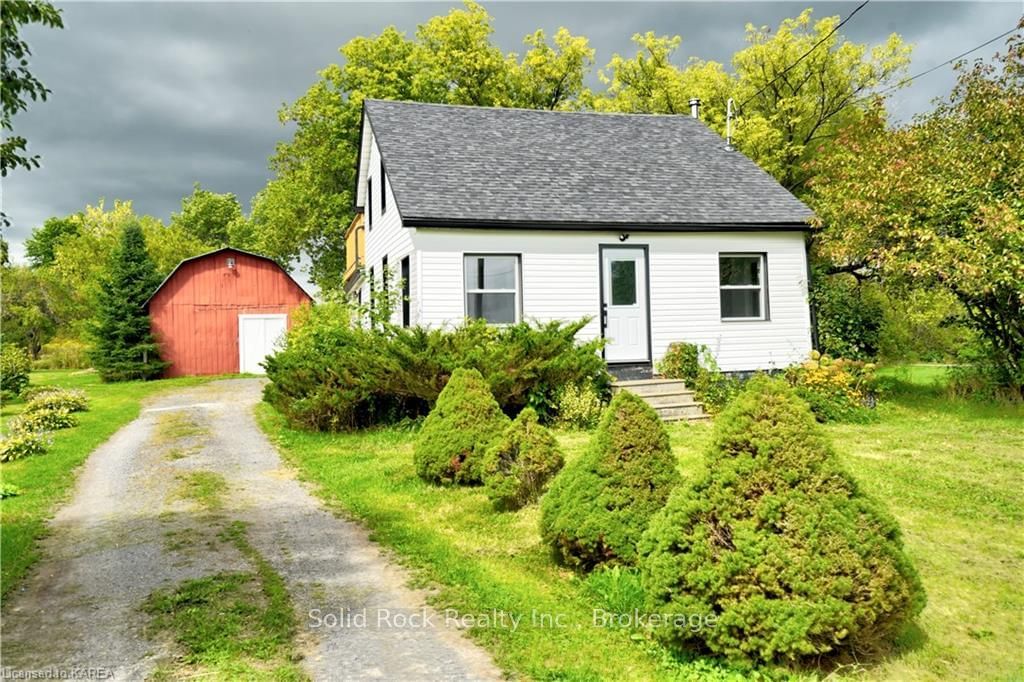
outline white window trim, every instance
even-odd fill
[[[719,295],[720,317],[723,322],[739,322],[768,321],[766,266],[766,260],[767,254],[756,252],[743,253],[727,252],[719,252],[718,257],[719,287]],[[758,278],[760,283],[756,285],[726,285],[721,283],[721,259],[726,258],[758,258]],[[721,308],[721,290],[759,290],[759,300],[760,316],[750,316],[734,317],[726,316]]]
[[[464,252],[461,259],[464,312],[464,319],[485,319],[472,317],[469,313],[469,298],[470,294],[509,293],[514,294],[514,312],[515,318],[512,323],[499,323],[487,322],[488,325],[500,327],[518,323],[522,320],[521,291],[522,287],[521,270],[521,254],[505,252]],[[514,262],[514,281],[517,287],[513,289],[492,289],[468,288],[465,277],[465,259],[475,257],[512,257]]]

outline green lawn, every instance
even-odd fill
[[[84,390],[90,399],[90,410],[79,414],[80,422],[77,427],[54,432],[52,445],[46,454],[0,465],[0,473],[5,483],[14,485],[21,489],[20,495],[0,501],[0,549],[0,582],[3,596],[10,592],[37,557],[36,542],[45,532],[45,524],[59,503],[66,498],[75,480],[78,467],[96,447],[106,440],[122,426],[138,416],[142,399],[167,388],[187,386],[207,381],[209,377],[194,377],[147,382],[101,383],[94,372],[53,370],[32,372],[32,384],[45,384]],[[23,403],[14,402],[3,406],[0,416],[4,421],[22,410]]]
[[[826,426],[843,460],[869,492],[886,501],[902,524],[907,548],[922,574],[930,601],[917,626],[906,631],[892,651],[874,661],[844,666],[833,675],[885,680],[968,679],[1018,679],[1022,676],[1024,543],[1019,530],[1024,517],[1021,455],[1024,451],[1024,410],[1019,407],[947,401],[936,383],[944,372],[931,367],[912,367],[890,372],[896,389],[880,407],[876,423]],[[712,661],[671,656],[636,632],[592,626],[592,608],[601,607],[572,573],[554,566],[538,538],[536,506],[516,513],[494,513],[480,489],[438,489],[416,479],[412,465],[413,431],[384,429],[348,434],[318,434],[289,429],[269,405],[259,406],[260,423],[307,480],[319,483],[325,501],[366,524],[377,541],[395,551],[421,583],[433,587],[434,606],[467,614],[500,612],[524,616],[517,628],[484,626],[471,629],[469,634],[491,651],[499,665],[516,675],[539,679],[750,679]],[[671,426],[671,438],[685,477],[699,473],[711,426],[701,424]],[[564,433],[558,436],[571,460],[586,445],[588,434]]]

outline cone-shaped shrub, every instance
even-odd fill
[[[485,454],[509,423],[508,418],[503,414],[480,373],[474,369],[459,368],[454,371],[424,423],[415,446],[414,461],[418,476],[430,482],[448,484],[452,483],[467,484],[481,483],[482,477],[482,465]]]
[[[577,460],[569,464],[555,479],[542,501],[541,533],[544,540],[551,545],[559,561],[571,566],[588,570],[602,563],[631,564],[635,562],[637,545],[652,515],[664,505],[671,489],[681,481],[664,426],[654,410],[637,396],[624,391],[616,394],[605,412],[586,452]]]
[[[752,379],[743,393],[717,418],[706,474],[693,485],[677,488],[663,510],[653,518],[641,544],[641,573],[651,612],[717,617],[699,628],[665,626],[657,635],[669,644],[702,647],[739,661],[782,661],[829,653],[839,647],[864,645],[886,637],[923,608],[925,598],[917,573],[904,553],[897,524],[887,511],[860,491],[851,477],[842,470],[830,445],[822,435],[807,404],[782,381],[765,377]]]
[[[505,430],[498,442],[487,451],[483,467],[483,477],[487,493],[497,509],[508,510],[518,509],[538,499],[549,481],[564,466],[564,459],[554,435],[539,423],[536,411],[526,407]]]

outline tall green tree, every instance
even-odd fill
[[[88,207],[69,218],[79,226],[77,232],[60,239],[54,246],[54,260],[44,269],[51,273],[66,295],[57,303],[62,327],[60,334],[77,337],[84,333],[83,324],[92,317],[94,301],[105,273],[105,267],[111,253],[115,251],[126,226],[134,224],[141,225],[150,256],[160,276],[165,276],[183,259],[209,250],[210,246],[202,242],[179,226],[166,226],[158,219],[151,216],[137,215],[130,201],[115,201],[111,208],[101,201],[96,205]]]
[[[33,267],[44,267],[52,264],[56,256],[55,250],[61,240],[78,234],[81,222],[79,213],[78,220],[75,216],[59,217],[52,217],[46,220],[43,225],[34,229],[30,237],[25,242],[26,255]]]
[[[150,318],[143,306],[161,280],[147,251],[142,228],[138,223],[130,223],[124,227],[118,247],[111,256],[98,293],[91,330],[94,343],[91,355],[92,362],[103,381],[121,381],[157,378],[168,365],[159,359],[159,351],[150,327]]]
[[[823,226],[817,238],[817,251],[837,269],[883,280],[891,288],[930,289],[943,288],[958,298],[971,324],[985,340],[1003,383],[1017,394],[1024,394],[1024,34],[1009,37],[1006,50],[993,64],[980,61],[957,64],[958,81],[949,98],[909,125],[889,129],[879,114],[845,130],[815,164],[811,199]]]
[[[10,134],[13,130],[13,118],[16,113],[27,110],[29,99],[45,101],[50,91],[29,69],[30,49],[19,33],[21,27],[28,24],[40,24],[52,28],[63,28],[63,21],[59,10],[50,3],[42,0],[4,0],[0,5],[0,68],[3,86],[0,92],[2,128],[5,132],[3,141],[0,145],[0,173],[5,177],[12,168],[20,167],[29,170],[39,167],[39,156],[27,153],[27,140],[21,136]]]
[[[192,194],[182,200],[181,212],[172,214],[170,224],[172,228],[179,228],[203,243],[212,246],[226,245],[232,240],[230,235],[233,224],[244,220],[241,206],[234,194],[229,193],[219,194],[202,188],[200,184],[195,183]]]
[[[253,200],[250,223],[245,226],[247,245],[284,262],[293,262],[304,251],[312,258],[312,279],[324,289],[339,287],[344,266],[343,230],[352,218],[352,196],[362,100],[368,97],[446,103],[555,109],[579,106],[585,102],[584,76],[594,57],[585,38],[575,37],[562,28],[550,43],[542,31],[529,35],[524,42],[529,48],[524,56],[503,53],[492,41],[493,21],[481,5],[467,1],[464,7],[423,23],[412,38],[390,26],[376,36],[355,38],[340,48],[343,64],[327,66],[305,94],[280,112],[281,123],[295,123],[296,130],[292,140],[280,144],[269,163],[277,175]]]
[[[895,85],[908,64],[911,48],[895,33],[884,43],[872,47],[847,41],[836,29],[840,19],[836,15],[813,21],[810,8],[796,17],[783,20],[777,29],[746,25],[747,47],[733,55],[731,72],[717,62],[693,59],[681,67],[671,60],[681,44],[681,37],[658,36],[652,32],[633,36],[639,50],[632,58],[615,54],[601,74],[607,90],[592,100],[598,110],[654,113],[687,114],[691,97],[702,99],[702,119],[722,135],[726,132],[727,99],[734,98],[733,144],[795,193],[802,194],[809,175],[807,164],[840,130],[862,119],[871,105],[861,97],[881,86]],[[798,59],[820,41],[819,45],[797,64]]]
[[[25,349],[34,359],[38,358],[43,345],[55,336],[61,321],[59,315],[62,293],[56,282],[43,271],[22,266],[3,267],[2,273],[3,285],[0,318],[4,343],[12,343]]]

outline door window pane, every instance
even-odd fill
[[[760,285],[760,270],[761,256],[720,256],[720,285]]]
[[[515,322],[515,293],[470,293],[467,298],[468,316],[474,318],[481,318],[492,324],[509,324]]]
[[[503,289],[512,290],[516,289],[515,272],[516,256],[470,256],[465,258],[465,274],[466,288],[470,290],[477,289]]]
[[[721,294],[721,309],[723,318],[761,318],[760,301],[760,289],[722,289]]]
[[[636,260],[614,260],[610,262],[611,288],[611,305],[633,305],[637,302]]]

